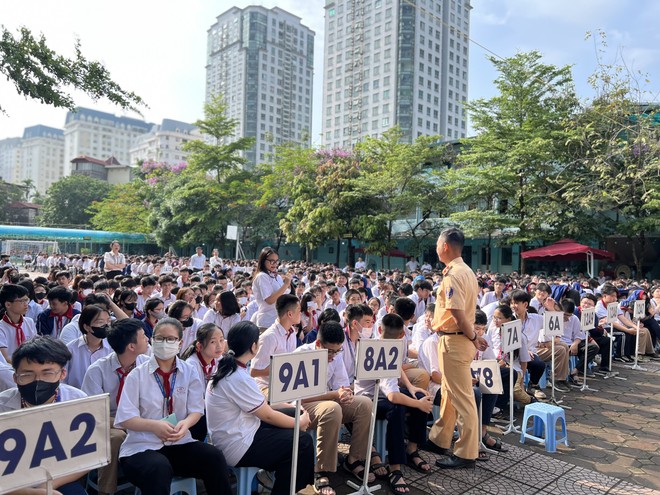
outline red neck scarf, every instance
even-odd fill
[[[5,322],[15,329],[16,335],[16,339],[17,347],[21,345],[26,339],[25,334],[22,327],[24,319],[21,315],[18,323],[13,323],[6,313],[5,314],[2,319]]]
[[[69,322],[70,322],[73,316],[73,306],[69,304],[66,312],[60,315],[52,315],[55,319],[56,326],[55,327],[55,338],[58,338],[61,332],[64,325]],[[67,318],[67,322],[63,322],[64,318]]]
[[[196,354],[203,368],[205,377],[207,381],[210,380],[213,368],[215,366],[216,360],[212,359],[210,363],[206,363],[202,355],[199,351],[196,351]]]
[[[119,379],[119,385],[116,397],[116,403],[118,407],[120,399],[124,384],[125,379],[128,374],[134,369],[136,364],[133,363],[126,372],[121,366],[116,369]]]

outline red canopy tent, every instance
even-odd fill
[[[586,257],[589,275],[593,277],[594,268],[593,264],[594,260],[606,260],[613,261],[615,257],[613,253],[603,250],[594,248],[578,243],[571,239],[563,239],[551,245],[526,251],[520,254],[523,259],[551,261],[555,262],[564,261],[584,260]]]

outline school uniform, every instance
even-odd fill
[[[261,329],[271,327],[277,318],[277,313],[275,304],[269,304],[264,301],[283,286],[283,279],[278,275],[273,276],[265,272],[260,272],[255,278],[252,283],[252,290],[258,305],[258,309],[255,315],[255,324]]]
[[[22,402],[20,393],[17,388],[11,388],[0,393],[0,413],[18,410],[22,408]],[[83,398],[87,396],[84,392],[76,388],[63,383],[60,383],[57,394],[56,402],[63,402]]]
[[[639,347],[638,345],[639,354],[652,354],[654,351],[653,345],[650,333],[648,329],[644,327],[640,327],[639,336]],[[634,356],[635,354],[636,340],[636,334],[630,334],[626,333],[624,351],[620,354]],[[596,318],[596,322],[601,319],[607,317],[607,308],[600,299],[595,306]],[[617,317],[625,314],[621,308],[620,302],[617,309]],[[613,328],[612,331],[619,332],[619,330]]]
[[[172,303],[176,301],[176,297],[174,294],[170,293],[167,297],[163,296],[160,292],[155,292],[157,293],[152,294],[152,298],[158,298],[162,300],[164,304],[164,310],[168,310],[167,309]]]
[[[188,327],[184,327],[183,332],[181,351],[185,350],[188,347],[194,342],[196,338],[197,330],[202,324],[201,320],[193,317],[193,322],[192,326]]]
[[[259,340],[259,348],[256,355],[251,361],[251,367],[257,370],[262,370],[270,366],[270,357],[274,355],[293,352],[296,348],[297,342],[295,331],[292,329],[285,329],[277,319],[269,328],[260,335]],[[269,376],[255,378],[256,383],[266,396],[269,385]]]
[[[591,362],[599,350],[598,344],[594,342],[587,343],[587,337],[585,332],[581,330],[581,324],[579,318],[572,314],[568,321],[564,323],[564,331],[561,337],[561,342],[570,347],[576,339],[580,339],[578,346],[576,355],[578,359],[576,367],[579,373],[584,373],[584,359],[585,355],[584,350],[585,345],[587,345],[587,363]]]
[[[293,445],[293,429],[278,428],[261,421],[254,413],[265,404],[266,400],[255,380],[250,376],[245,366],[237,361],[237,369],[218,382],[214,388],[210,382],[206,394],[207,421],[212,444],[223,451],[230,466],[243,467],[259,467],[276,473],[272,494],[277,495],[285,495],[289,493]],[[310,434],[300,431],[297,473],[295,491],[301,490],[313,481],[313,443]]]
[[[25,316],[30,318],[34,321],[36,321],[40,313],[44,311],[44,307],[32,300],[30,300],[28,306],[28,310]]]
[[[418,320],[416,324],[413,326],[412,335],[412,341],[408,347],[418,352],[422,344],[432,333],[431,329],[427,327],[424,318]]]
[[[530,342],[533,342],[532,336],[537,335],[536,353],[540,359],[547,363],[552,361],[552,337],[542,337],[541,330],[544,324],[544,319],[542,315],[528,313],[526,318],[522,325],[522,332],[528,335]],[[554,370],[556,380],[566,380],[569,373],[569,364],[568,347],[564,342],[555,343],[554,349],[555,363]]]
[[[65,380],[66,383],[77,388],[81,388],[86,373],[90,365],[96,361],[107,356],[113,352],[106,339],[101,339],[101,346],[92,352],[87,344],[86,335],[84,335],[66,345],[72,356],[66,366],[67,372]]]
[[[335,305],[332,300],[333,299],[328,299],[324,305],[324,309],[334,309],[340,314],[346,309],[347,305],[346,301],[342,300],[341,298],[339,303]]]
[[[212,323],[219,327],[223,332],[226,337],[232,326],[233,326],[241,321],[241,317],[240,312],[230,316],[224,316],[214,310],[209,310],[206,314],[203,319],[203,323]]]
[[[317,465],[320,471],[336,472],[337,467],[337,454],[339,430],[342,424],[353,423],[351,435],[350,455],[360,460],[366,459],[372,407],[372,401],[366,396],[354,396],[351,404],[345,404],[332,400],[323,400],[303,403],[304,409],[309,413],[311,421],[310,428],[317,428]],[[335,391],[343,387],[350,387],[350,382],[340,353],[334,356],[333,360],[328,362],[327,373],[327,383],[328,391]],[[299,346],[294,352],[304,352],[317,349],[315,342]]]
[[[67,312],[61,315],[56,315],[52,314],[52,310],[50,308],[44,311],[40,314],[36,323],[37,332],[41,335],[50,335],[55,338],[59,338],[64,327],[71,322],[74,316],[80,314],[80,311],[76,310],[73,306],[69,305]]]
[[[6,314],[0,320],[0,348],[5,348],[10,359],[13,353],[22,343],[35,337],[37,333],[35,322],[29,317],[22,317],[17,324],[13,323]]]
[[[418,348],[418,367],[426,371],[430,378],[434,372],[440,372],[438,361],[438,351],[439,337],[437,333],[433,333],[428,336]],[[428,389],[434,399],[439,398],[438,394],[441,388],[440,384],[430,380],[429,382]]]
[[[479,306],[482,307],[494,302],[498,302],[502,299],[508,295],[504,292],[502,292],[502,294],[500,298],[498,298],[495,292],[496,291],[490,291],[485,293],[481,299]]]
[[[119,454],[120,462],[127,479],[141,490],[144,495],[169,495],[172,476],[203,478],[208,495],[223,495],[231,492],[225,459],[221,451],[211,446],[194,440],[189,431],[177,442],[164,442],[153,433],[128,429],[126,439],[121,446]],[[174,413],[177,422],[184,419],[191,413],[204,413],[203,386],[193,366],[175,356],[174,369],[162,377],[157,360],[153,356],[129,373],[125,380],[116,413],[114,426],[121,429],[124,421],[137,417],[160,421]]]
[[[16,388],[16,384],[13,379],[14,374],[14,370],[12,366],[7,363],[2,355],[0,353],[0,393],[11,388]]]
[[[357,352],[356,344],[354,344],[350,338],[350,330],[345,326],[344,331],[345,336],[344,341],[342,344],[342,361],[344,364],[347,375],[350,383],[353,384],[355,377],[356,351]]]

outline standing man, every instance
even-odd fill
[[[472,385],[470,365],[475,355],[475,349],[484,351],[487,347],[486,341],[475,333],[473,326],[477,304],[478,286],[474,273],[461,257],[464,241],[464,234],[456,228],[448,228],[441,233],[437,243],[437,253],[440,259],[446,266],[443,272],[443,278],[438,290],[435,310],[432,327],[439,335],[438,355],[440,372],[443,376],[441,394],[440,418],[432,427],[429,438],[431,448],[440,454],[449,455],[455,423],[458,423],[460,437],[456,442],[454,452],[448,458],[436,461],[437,466],[443,468],[458,468],[473,467],[478,456],[480,435],[477,412]]]
[[[124,254],[120,253],[120,245],[118,241],[112,241],[110,245],[111,250],[105,253],[103,258],[105,275],[108,280],[112,280],[116,276],[122,274],[124,269],[126,266],[126,262]]]
[[[196,249],[196,253],[190,257],[190,266],[194,272],[203,271],[206,261],[206,257],[203,253],[203,249],[200,245]]]

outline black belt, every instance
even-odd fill
[[[455,332],[451,333],[443,332],[437,332],[441,335],[439,336],[454,335],[462,335],[465,333],[461,332]]]

